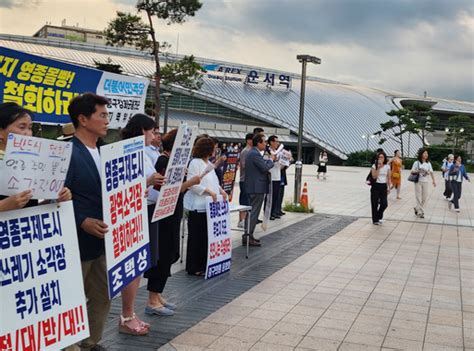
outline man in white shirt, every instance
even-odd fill
[[[71,141],[73,145],[71,160],[65,183],[72,193],[77,233],[78,237],[84,288],[87,301],[87,311],[89,323],[90,336],[80,343],[81,350],[99,351],[105,349],[99,344],[110,307],[110,302],[108,294],[104,238],[108,231],[107,225],[103,222],[100,168],[100,154],[97,145],[98,138],[106,137],[109,121],[109,115],[106,107],[109,102],[106,98],[92,93],[84,93],[71,100],[68,111],[76,131]]]
[[[277,207],[280,192],[281,176],[281,166],[279,162],[275,162],[273,166],[269,172],[271,177],[272,187],[272,200],[270,220],[273,220],[281,218],[278,212]],[[268,138],[269,146],[269,150],[271,155],[275,155],[277,158],[277,151],[280,144],[277,135],[272,135]]]
[[[147,155],[152,162],[153,166],[155,166],[158,159],[160,155],[161,137],[159,130],[159,128],[155,128],[153,132],[154,136],[155,136],[151,144],[145,147],[145,151]]]

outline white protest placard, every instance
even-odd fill
[[[208,196],[206,199],[206,206],[208,237],[208,250],[206,270],[205,279],[209,279],[224,273],[230,270],[232,249],[231,230],[229,204],[228,200],[224,200],[222,195],[218,195],[216,203],[212,201],[212,197]]]
[[[147,208],[147,202],[145,196],[146,189],[144,137],[140,136],[135,138],[128,139],[101,147],[101,168],[102,190],[103,220],[108,226],[109,232],[105,237],[105,246],[109,295],[112,299],[127,285],[149,268],[150,264],[150,255]]]
[[[189,126],[185,124],[181,124],[178,130],[165,175],[166,179],[166,183],[161,187],[151,222],[157,221],[173,215],[180,194],[181,188],[189,161],[196,136],[197,136],[197,128],[194,126]]]
[[[1,303],[0,324],[0,350],[59,350],[89,337],[89,329],[75,221],[72,201],[61,203],[60,208],[55,204],[45,205],[7,212],[0,212],[0,299]]]
[[[14,134],[9,134],[0,177],[0,194],[5,195],[13,195],[25,190],[31,189],[33,193],[33,199],[57,199],[58,194],[63,187],[70,161],[72,149],[72,144],[68,142],[58,141]]]
[[[97,94],[107,97],[110,103],[107,106],[110,121],[109,128],[114,129],[123,128],[133,115],[144,112],[147,89],[149,83],[149,79],[122,75],[104,71],[97,86]]]
[[[286,167],[290,166],[292,157],[292,155],[290,151],[282,149],[277,155],[277,159],[279,164]]]

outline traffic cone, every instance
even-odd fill
[[[307,211],[308,207],[308,197],[307,188],[307,184],[305,181],[301,196],[300,201],[301,206],[303,206]]]

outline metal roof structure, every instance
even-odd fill
[[[306,83],[304,138],[342,159],[346,159],[349,153],[361,150],[378,148],[379,137],[364,139],[361,136],[372,134],[380,129],[380,124],[388,120],[387,111],[400,107],[403,100],[426,100],[419,96],[345,84],[312,77]],[[296,134],[298,130],[300,87],[299,75],[292,74],[291,89],[248,84],[242,82],[216,78],[213,71],[213,79],[209,73],[204,75],[202,89],[191,91],[174,85],[170,90],[219,104],[276,127],[286,128]],[[121,65],[124,73],[131,75],[149,77],[154,73],[154,62],[139,53],[134,53],[129,49],[110,48],[94,45],[67,43],[67,49],[64,43],[50,40],[13,36],[0,36],[0,46],[67,62],[94,67],[94,60],[104,62],[110,57],[113,63]],[[437,104],[432,108],[437,111],[474,113],[474,103],[440,99],[436,99]],[[391,152],[398,148],[398,144],[389,140],[383,144],[384,151]],[[411,138],[411,155],[421,146],[421,141],[416,138]]]

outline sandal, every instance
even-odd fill
[[[119,329],[119,333],[138,336],[142,336],[147,335],[149,331],[148,327],[144,326],[148,323],[145,323],[139,320],[134,313],[131,317],[125,317],[122,315],[120,315]],[[138,324],[135,328],[130,327],[127,323],[135,320],[139,323]]]

